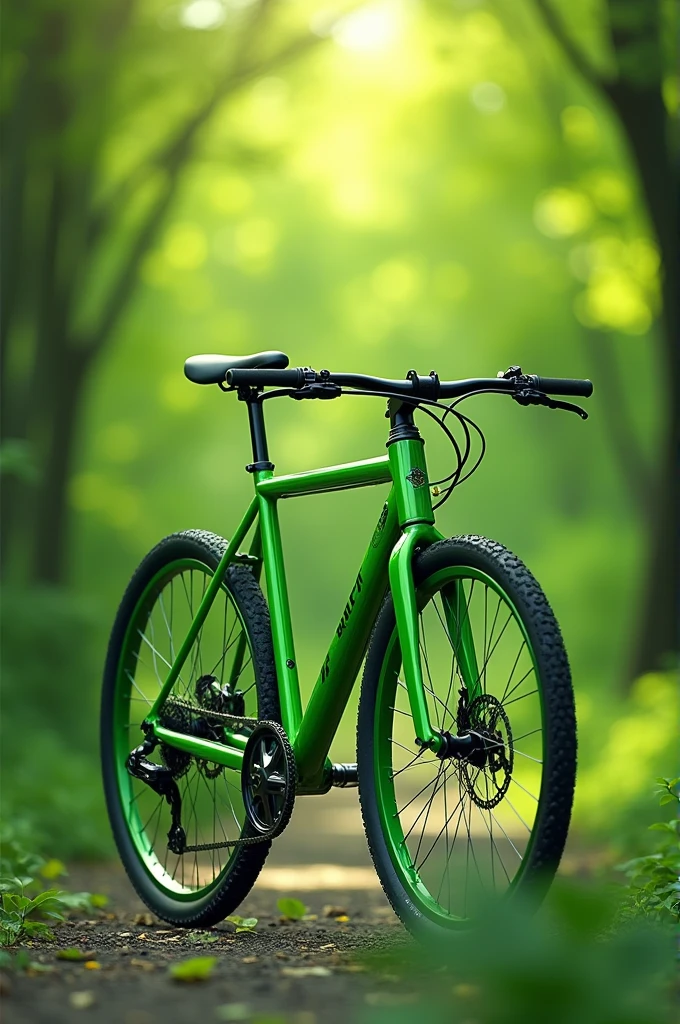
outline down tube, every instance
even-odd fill
[[[363,660],[373,626],[388,586],[388,564],[390,555],[400,533],[394,495],[391,490],[347,602],[343,610],[332,642],[304,714],[294,745],[301,791],[322,791],[324,787],[324,764]]]

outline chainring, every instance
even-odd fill
[[[297,772],[294,754],[284,729],[275,722],[261,721],[251,733],[244,752],[241,776],[243,800],[249,822],[254,830],[264,838],[270,839],[280,834],[289,822],[293,809],[297,779]]]

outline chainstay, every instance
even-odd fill
[[[234,715],[209,709],[180,698],[171,697],[167,699],[163,706],[169,710],[176,708],[207,718],[211,718],[239,725],[253,728],[259,724],[261,720],[248,717]],[[269,840],[274,837],[276,830],[275,826],[269,832],[255,836],[243,836],[238,839],[213,844],[209,843],[184,846],[181,855],[193,852],[206,852],[217,849],[233,848],[239,846],[255,845]]]

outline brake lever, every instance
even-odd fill
[[[585,421],[588,417],[588,413],[582,408],[574,404],[561,401],[552,398],[543,392],[528,388],[523,388],[513,393],[512,398],[522,406],[535,405],[542,405],[548,408],[562,410],[574,413],[578,415]]]
[[[305,385],[303,388],[290,393],[290,397],[295,400],[314,399],[330,400],[338,397],[342,394],[342,390],[337,384],[323,382],[321,383],[313,383]]]

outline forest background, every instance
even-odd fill
[[[672,520],[678,389],[674,161],[677,145],[678,80],[674,75],[675,7],[670,0],[391,0],[336,6],[281,0],[100,0],[38,0],[3,12],[2,283],[3,817],[37,834],[54,855],[90,858],[111,854],[98,768],[98,697],[107,635],[123,590],[138,560],[165,534],[194,526],[230,536],[250,493],[248,434],[243,407],[230,396],[186,382],[181,367],[188,354],[283,349],[294,364],[401,377],[411,367],[447,378],[492,375],[514,363],[535,374],[593,378],[588,422],[483,396],[468,406],[488,438],[486,462],[443,509],[437,524],[444,534],[485,533],[512,548],[538,576],[561,622],[572,664],[581,730],[575,832],[614,859],[639,831],[654,776],[671,775],[678,711],[673,667],[677,537]],[[382,498],[370,490],[285,503],[282,520],[301,679],[308,694],[381,506]],[[381,454],[386,437],[380,400],[276,404],[268,409],[271,454],[280,473]],[[354,724],[349,711],[333,752],[338,760],[354,760]],[[449,472],[446,446],[423,424],[433,471]]]

